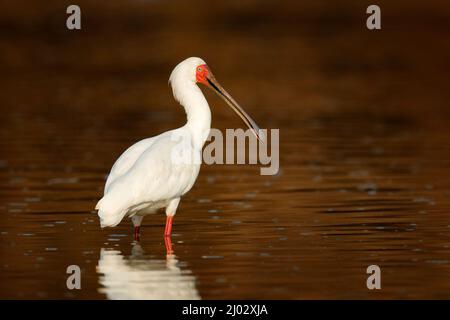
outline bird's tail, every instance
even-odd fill
[[[106,196],[104,196],[97,204],[95,208],[98,212],[98,215],[100,219],[100,224],[101,228],[108,227],[114,227],[118,225],[126,214],[127,210],[117,210],[114,205],[110,204]]]

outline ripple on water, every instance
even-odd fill
[[[74,184],[79,182],[79,178],[75,177],[72,177],[68,178],[53,178],[48,180],[47,183],[49,185],[66,184]]]
[[[439,260],[435,259],[437,260],[429,260],[425,261],[428,263],[435,264],[450,264],[450,260]]]
[[[204,259],[222,259],[225,257],[218,255],[202,255],[201,258]]]
[[[252,252],[235,252],[235,255],[238,256],[245,257],[252,256],[255,254]]]

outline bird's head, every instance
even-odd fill
[[[176,82],[182,79],[185,81],[191,81],[194,83],[200,83],[211,89],[223,99],[238,115],[252,131],[259,140],[263,140],[262,132],[255,122],[232,97],[220,84],[215,78],[206,62],[200,58],[192,57],[184,60],[176,66],[171,75],[169,81],[172,85]]]

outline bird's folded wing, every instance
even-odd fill
[[[106,193],[113,182],[118,178],[123,175],[127,173],[130,168],[134,165],[136,161],[142,154],[146,150],[151,146],[158,137],[159,136],[144,139],[136,143],[131,146],[117,159],[112,168],[109,174],[105,185],[104,192]]]

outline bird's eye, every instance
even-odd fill
[[[201,72],[203,70],[201,69],[203,68],[199,67],[198,66],[197,71]]]

